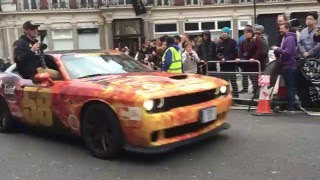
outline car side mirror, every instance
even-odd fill
[[[39,84],[50,84],[48,85],[52,86],[54,85],[54,81],[51,78],[49,73],[40,73],[36,74],[33,80],[34,83]]]

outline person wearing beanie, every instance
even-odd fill
[[[221,71],[224,72],[236,72],[236,65],[237,64],[228,62],[229,63],[224,63],[227,61],[234,61],[237,57],[238,50],[237,49],[237,42],[233,39],[230,38],[230,33],[231,31],[229,27],[223,27],[221,31],[221,40],[217,45],[218,59],[220,60],[221,64]],[[222,78],[230,81],[232,86],[232,94],[234,98],[238,98],[239,97],[238,90],[238,86],[236,80],[236,74],[223,74]]]
[[[318,16],[317,12],[311,12],[307,14],[306,19],[306,23],[307,27],[301,31],[300,37],[298,42],[298,46],[299,52],[300,57],[305,58],[316,57],[320,50],[320,45],[319,43],[314,41],[314,38],[313,38],[317,31],[316,24],[318,17]]]
[[[255,37],[259,36],[263,41],[263,58],[264,56],[261,66],[262,71],[264,71],[266,67],[266,65],[269,61],[269,55],[268,57],[269,51],[269,44],[268,37],[265,33],[264,35],[264,27],[261,25],[256,24],[255,26],[254,24],[254,29]]]
[[[164,54],[162,58],[162,71],[170,72],[175,73],[181,73],[183,72],[182,67],[183,69],[182,62],[182,55],[179,46],[175,44],[175,42],[174,38],[170,37],[169,36],[166,40],[167,49]]]

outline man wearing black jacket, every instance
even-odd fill
[[[20,37],[15,43],[16,47],[14,50],[14,61],[16,62],[18,73],[25,79],[32,79],[37,72],[37,68],[42,66],[39,60],[39,59],[36,55],[37,51],[41,50],[40,49],[40,44],[36,38],[38,35],[38,29],[39,25],[32,24],[32,21],[28,21],[23,24],[23,28],[25,32],[25,34]]]
[[[209,30],[205,30],[202,34],[202,38],[203,42],[199,45],[197,53],[200,59],[206,61],[204,62],[210,61],[217,60],[217,55],[216,46],[214,42],[212,42],[210,32]],[[215,70],[215,68],[214,66],[210,66],[208,67],[209,71]],[[203,70],[203,74],[206,74],[206,71],[204,67]],[[212,63],[211,65],[213,65]]]
[[[221,71],[224,72],[236,72],[236,64],[234,63],[224,63],[227,61],[234,61],[237,57],[238,50],[237,49],[237,42],[229,37],[230,33],[230,28],[226,27],[223,27],[221,31],[221,39],[220,43],[218,43],[217,47],[218,57],[221,63]],[[238,90],[238,86],[236,80],[236,75],[235,73],[233,74],[227,74],[223,75],[223,78],[231,81],[231,83],[233,91],[232,90],[233,97],[237,98],[239,97]]]
[[[40,50],[44,50],[46,46],[46,45],[39,43],[37,39],[36,38],[38,35],[38,27],[41,25],[36,25],[31,22],[32,21],[28,21],[23,24],[24,34],[15,42],[14,53],[14,61],[16,62],[18,73],[25,79],[33,79],[35,75],[39,72],[46,72],[50,74],[51,78],[56,79],[60,79],[61,77],[60,73],[57,71],[46,67],[42,67],[40,60],[39,53],[40,55]]]

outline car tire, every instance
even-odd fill
[[[13,118],[11,114],[7,104],[4,98],[0,97],[0,131],[1,133],[5,133],[12,132],[15,128],[15,123]]]
[[[82,136],[84,140],[86,146],[92,155],[98,158],[105,159],[114,159],[118,157],[123,149],[123,137],[120,123],[115,113],[111,108],[104,104],[93,104],[86,108],[82,120]]]

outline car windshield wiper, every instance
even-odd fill
[[[92,74],[80,77],[78,79],[88,78],[93,77],[106,75],[110,75],[111,74],[104,73],[101,73],[97,74]]]

